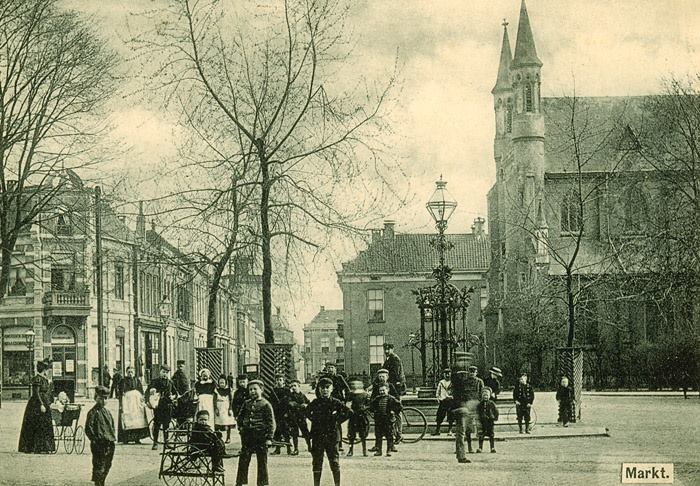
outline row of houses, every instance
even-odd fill
[[[207,347],[207,313],[209,294],[209,276],[207,270],[165,239],[152,221],[147,221],[141,204],[134,231],[129,228],[125,217],[118,215],[108,203],[95,204],[93,193],[73,174],[61,180],[53,202],[18,238],[12,258],[8,291],[0,304],[0,353],[2,357],[2,398],[25,398],[34,362],[47,357],[52,362],[53,380],[58,386],[74,390],[77,396],[87,396],[98,380],[97,273],[95,211],[100,210],[105,361],[110,373],[116,368],[122,372],[132,364],[146,383],[158,373],[161,364],[173,365],[183,359],[191,375],[195,362],[195,348]],[[254,274],[251,259],[239,259],[234,272],[224,278],[217,302],[215,346],[223,350],[224,369],[235,374],[251,363],[259,362],[259,343],[264,341],[262,317],[260,276]],[[277,335],[291,334],[278,309]],[[27,331],[33,331],[35,335],[32,350],[26,342]]]

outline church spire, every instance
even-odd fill
[[[541,67],[543,62],[538,58],[526,7],[525,0],[522,0],[520,14],[517,37],[513,62],[513,67],[536,66]]]
[[[508,22],[504,19],[502,24],[504,29],[501,53],[496,83],[492,91],[492,95],[499,91],[507,90],[511,88],[511,84],[509,76],[512,57],[511,50],[507,28]]]

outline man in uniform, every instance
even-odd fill
[[[189,397],[185,396],[190,390],[190,382],[185,371],[185,360],[177,360],[177,369],[173,375],[172,379],[174,388],[178,396],[177,404],[174,408],[173,413],[179,427],[190,417],[194,414]]]
[[[389,374],[388,380],[398,393],[397,399],[401,401],[401,395],[405,395],[406,389],[405,376],[401,360],[394,352],[394,345],[390,343],[385,343],[384,348],[386,358],[382,368],[388,370]],[[394,444],[398,444],[401,440],[402,436],[402,423],[399,417],[394,423],[394,432],[395,440]],[[393,447],[393,452],[396,452],[395,447]]]
[[[162,427],[165,441],[173,412],[173,402],[177,397],[174,385],[172,381],[169,377],[170,368],[166,365],[162,365],[160,371],[160,377],[152,381],[147,388],[146,393],[147,400],[150,400],[151,395],[159,394],[160,398],[154,412],[154,442],[152,447],[153,451],[157,449],[159,432]]]

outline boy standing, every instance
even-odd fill
[[[212,467],[215,472],[224,472],[222,459],[234,456],[226,454],[225,445],[222,440],[219,433],[214,432],[209,425],[209,412],[203,409],[196,413],[196,422],[192,427],[189,442],[193,450],[202,451],[212,458]]]
[[[112,464],[115,448],[115,436],[113,415],[105,407],[105,399],[110,395],[110,389],[104,386],[98,386],[95,391],[95,406],[88,412],[85,425],[85,433],[89,439],[92,456],[92,480],[96,486],[103,486]]]
[[[272,442],[276,426],[272,407],[269,402],[262,397],[263,391],[263,382],[259,380],[253,380],[248,383],[248,390],[250,397],[244,404],[237,418],[241,436],[242,448],[239,457],[236,486],[241,486],[248,483],[248,472],[252,454],[256,453],[257,463],[257,486],[268,486],[267,448]]]
[[[352,415],[349,420],[348,429],[348,440],[350,444],[347,456],[353,456],[354,445],[356,436],[358,436],[361,443],[363,456],[367,456],[366,440],[369,432],[369,419],[368,415],[370,398],[363,386],[363,382],[359,380],[353,380],[350,384],[350,396]]]
[[[236,389],[233,395],[232,401],[232,405],[234,416],[238,416],[246,401],[250,398],[247,387],[248,385],[248,377],[245,375],[239,375],[236,380]]]
[[[451,391],[451,383],[450,378],[451,372],[449,369],[445,369],[436,389],[436,398],[438,401],[438,408],[436,416],[436,431],[431,435],[439,436],[441,425],[445,418],[448,417],[448,435],[452,434],[451,433],[453,422],[450,412],[452,402]]]
[[[156,450],[158,446],[158,440],[159,432],[162,428],[165,441],[173,413],[173,402],[177,397],[173,383],[169,376],[170,368],[166,365],[162,365],[160,371],[160,378],[151,381],[146,391],[147,400],[151,401],[151,396],[160,396],[154,412],[154,440],[152,449]]]
[[[516,412],[519,429],[519,433],[523,434],[523,419],[525,423],[525,433],[529,435],[531,431],[530,422],[531,417],[530,415],[531,407],[535,397],[533,387],[527,382],[528,378],[527,372],[522,372],[519,381],[516,385],[513,392],[513,398],[516,408]]]
[[[481,427],[481,428],[478,438],[478,445],[477,454],[482,452],[484,437],[489,436],[490,452],[496,454],[495,443],[494,424],[498,419],[499,414],[495,403],[491,399],[492,390],[488,387],[483,387],[481,401],[477,407],[477,411]]]
[[[563,425],[564,427],[568,427],[568,422],[569,424],[574,398],[573,391],[569,385],[568,377],[564,376],[561,381],[556,393],[556,399],[558,403],[559,420]]]
[[[390,395],[388,384],[382,384],[378,390],[378,395],[370,404],[370,408],[374,413],[376,441],[376,449],[375,456],[382,456],[382,438],[386,436],[387,444],[387,451],[386,456],[390,456],[393,449],[393,423],[402,409],[400,401]]]
[[[335,486],[340,486],[340,469],[338,444],[340,439],[338,430],[341,423],[349,418],[350,410],[339,400],[331,396],[333,389],[333,381],[326,377],[320,379],[317,385],[319,396],[306,408],[305,415],[311,422],[311,440],[312,466],[314,482],[314,486],[319,486],[322,474],[324,452],[328,459],[333,476]]]
[[[309,433],[304,412],[309,403],[309,401],[305,394],[301,392],[299,380],[293,380],[290,384],[290,389],[288,413],[288,429],[292,439],[293,447],[292,455],[298,455],[298,437],[300,432],[306,442],[308,451],[312,450],[309,438]]]
[[[276,421],[277,427],[274,436],[274,440],[278,442],[282,442],[286,444],[287,454],[291,455],[290,435],[287,425],[289,421],[288,412],[290,393],[289,389],[285,385],[285,377],[282,373],[275,376],[276,381],[270,396],[270,402],[272,406]],[[276,455],[280,454],[280,447],[279,444],[271,454]]]

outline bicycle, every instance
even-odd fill
[[[428,427],[426,417],[419,409],[412,407],[404,407],[399,416],[399,420],[401,420],[401,426],[402,432],[400,442],[412,444],[420,441],[425,436]],[[347,432],[343,432],[343,443],[349,444],[350,442],[347,436]],[[373,417],[371,412],[367,412],[370,419],[370,427],[373,427]],[[361,441],[357,435],[353,443],[356,444]]]

